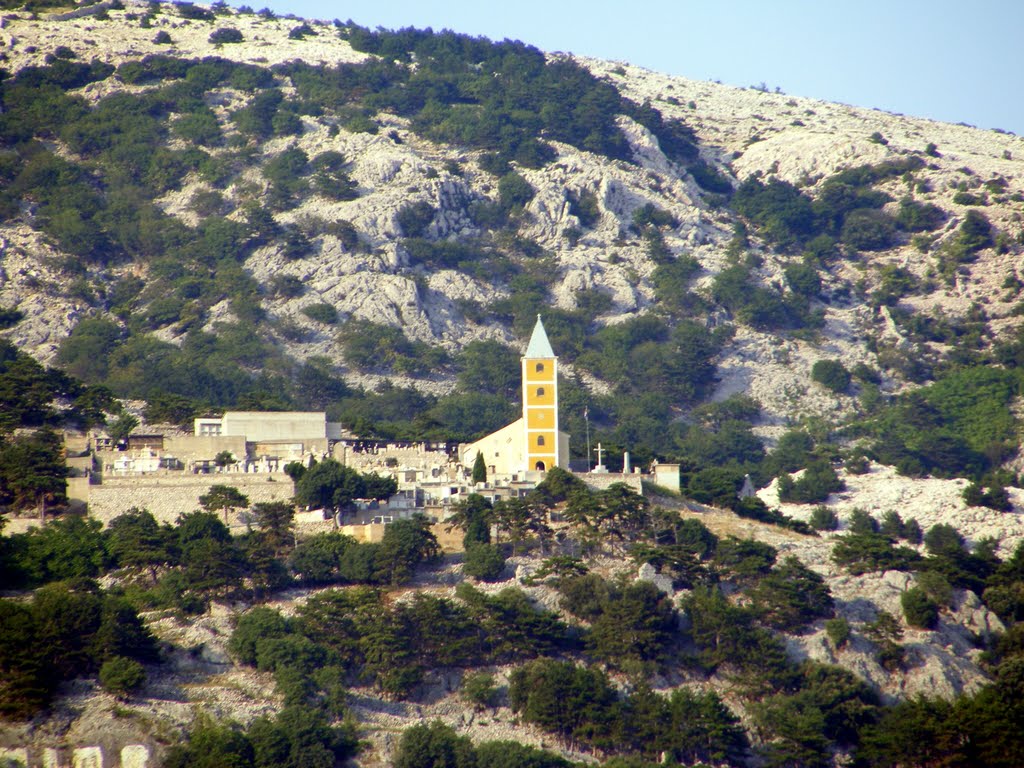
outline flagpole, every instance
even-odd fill
[[[588,463],[588,474],[591,468],[590,459],[591,454],[589,428],[589,413],[588,408],[584,407],[584,415],[586,426],[587,459]]]

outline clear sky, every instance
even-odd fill
[[[516,0],[512,2],[433,0],[247,0],[256,10],[266,5],[279,14],[292,13],[305,18],[352,20],[369,28],[432,27],[500,39],[517,39],[547,51],[563,51],[623,61],[665,73],[741,86],[764,84],[787,93],[1024,134],[1024,0],[615,0]]]

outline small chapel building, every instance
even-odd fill
[[[478,452],[483,455],[489,479],[512,477],[525,480],[531,473],[544,472],[556,466],[569,469],[569,434],[559,430],[558,404],[558,362],[549,341],[539,314],[525,353],[521,360],[522,370],[522,418],[470,444],[464,444],[459,447],[459,458],[464,467],[472,467]]]

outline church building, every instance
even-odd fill
[[[522,361],[522,418],[473,443],[460,446],[459,455],[462,464],[471,468],[478,452],[483,455],[489,478],[515,476],[520,479],[526,479],[529,473],[544,472],[555,466],[567,469],[569,465],[569,434],[559,431],[558,404],[558,373],[557,358],[552,349],[539,315]]]

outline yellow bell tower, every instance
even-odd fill
[[[557,379],[557,359],[552,349],[539,314],[525,354],[522,360],[523,416],[526,465],[527,471],[546,471],[560,464]]]

